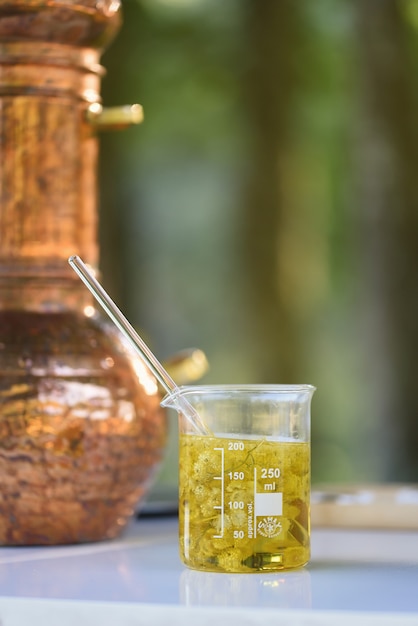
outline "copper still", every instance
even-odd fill
[[[120,3],[115,0],[0,0],[0,545],[58,544],[94,541],[117,536],[146,492],[161,460],[166,440],[166,420],[155,379],[133,356],[118,331],[95,311],[90,294],[68,266],[67,257],[75,252],[93,267],[98,265],[98,247],[96,241],[96,187],[97,129],[103,126],[119,127],[140,120],[142,110],[137,106],[107,111],[100,104],[100,83],[103,72],[99,56],[120,28]]]

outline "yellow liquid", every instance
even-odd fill
[[[309,443],[250,439],[243,439],[188,435],[180,435],[179,515],[180,549],[183,562],[189,567],[200,570],[230,572],[271,571],[300,567],[309,560],[310,552],[310,448]]]

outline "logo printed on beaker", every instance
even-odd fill
[[[265,537],[270,538],[277,536],[281,533],[282,529],[282,525],[280,521],[273,517],[266,517],[259,521],[257,527],[257,532],[261,535]]]

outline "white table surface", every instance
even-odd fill
[[[351,624],[373,626],[418,624],[418,531],[378,531],[314,529],[312,533],[312,559],[308,566],[300,570],[270,574],[235,574],[206,573],[189,570],[182,565],[178,556],[177,539],[177,519],[173,517],[135,519],[119,539],[93,544],[52,547],[0,547],[0,626],[10,626],[58,624],[64,626],[91,624],[126,626],[148,625],[231,624],[238,620],[241,626],[265,624],[272,621],[292,626]]]

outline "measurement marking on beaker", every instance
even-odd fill
[[[257,470],[255,466],[254,468],[254,540],[257,536],[257,526],[256,521],[257,517],[256,506],[257,484]]]
[[[276,483],[267,483],[265,484],[264,485],[264,490],[267,491],[275,491],[276,487]]]
[[[221,505],[215,505],[213,508],[221,511],[221,527],[219,535],[213,535],[213,538],[223,538],[224,532],[224,448],[217,447],[219,448],[214,448],[215,451],[221,451],[221,476],[214,476],[214,480],[221,480]]]
[[[257,468],[254,468],[254,520],[256,520],[257,516],[262,517],[271,517],[282,516],[283,512],[283,493],[274,491],[276,490],[276,483],[264,483],[263,487],[264,492],[257,493]],[[254,525],[254,539],[257,535],[257,522]]]

